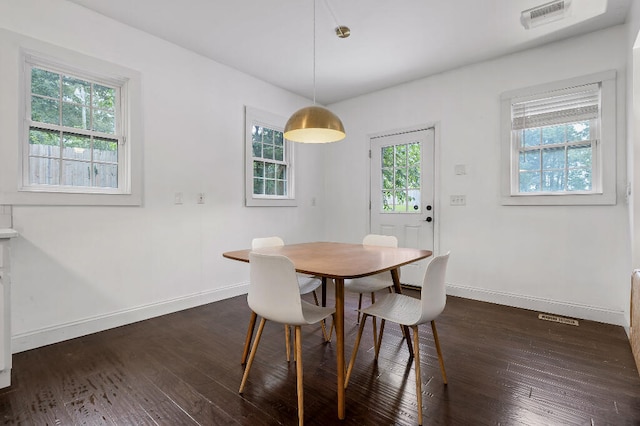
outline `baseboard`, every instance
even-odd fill
[[[156,317],[233,297],[247,293],[249,284],[246,282],[178,298],[93,317],[18,334],[12,336],[12,354],[36,348],[74,338]]]
[[[588,320],[617,325],[627,328],[629,327],[624,312],[607,309],[595,306],[583,305],[548,299],[539,298],[511,293],[490,290],[467,286],[456,285],[447,283],[447,294],[454,296],[515,307],[574,318]]]

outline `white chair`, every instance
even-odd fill
[[[434,258],[428,265],[423,282],[420,299],[401,294],[395,293],[384,295],[375,303],[369,307],[361,310],[363,316],[345,379],[345,387],[347,386],[355,361],[366,318],[370,316],[381,318],[380,334],[375,351],[375,358],[377,361],[386,320],[405,326],[410,326],[413,330],[417,402],[418,410],[418,423],[422,426],[422,401],[418,326],[430,321],[444,384],[448,384],[440,345],[436,329],[435,320],[443,310],[446,303],[445,280],[446,269],[450,253]]]
[[[389,271],[361,278],[351,279],[344,280],[344,288],[345,292],[355,293],[359,293],[358,310],[358,322],[360,322],[360,310],[362,307],[362,301],[363,293],[367,293],[371,295],[371,304],[375,303],[375,292],[388,288],[391,293],[394,284]],[[398,239],[394,236],[370,234],[364,237],[362,244],[371,246],[398,247]],[[377,322],[374,317],[373,328],[374,348],[375,347],[377,338]]]
[[[319,305],[318,297],[315,291],[321,284],[321,280],[319,278],[306,275],[299,275],[299,291],[301,295],[313,293],[315,304]],[[259,248],[284,246],[284,242],[280,237],[274,236],[273,237],[255,238],[252,241],[251,248],[255,250]],[[254,311],[252,312],[248,328],[242,357],[241,364],[245,364],[249,351],[251,340],[257,317]],[[287,361],[290,361],[291,346],[290,345],[290,331],[288,325],[285,325],[285,342],[287,357]],[[321,323],[324,339],[329,340],[326,331],[325,323]]]
[[[262,317],[249,357],[240,387],[239,394],[243,392],[259,343],[265,324],[267,320],[294,326],[295,355],[297,379],[298,413],[299,425],[303,424],[304,419],[302,350],[301,335],[301,326],[321,322],[334,313],[335,309],[311,304],[301,299],[298,281],[293,263],[286,256],[251,252],[249,256],[250,264],[250,285],[247,300],[251,310]]]

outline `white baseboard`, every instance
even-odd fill
[[[93,317],[18,334],[12,336],[12,354],[36,348],[74,338],[140,321],[194,307],[241,295],[247,293],[249,284],[246,282],[178,298]]]
[[[12,335],[12,353],[16,353],[136,322],[225,299],[247,293],[249,284],[246,282],[205,292],[116,312],[19,334]],[[576,304],[478,288],[451,284],[447,284],[447,294],[471,299],[575,318],[595,321],[622,326],[628,329],[629,325],[625,318],[624,312],[611,310],[593,306]]]
[[[447,284],[447,294],[454,296],[515,307],[574,318],[589,320],[621,326],[627,328],[629,327],[624,312],[607,309],[601,307],[577,304],[510,293],[452,284]]]

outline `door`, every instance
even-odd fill
[[[434,250],[434,203],[434,155],[435,145],[434,128],[371,138],[370,221],[371,233],[397,236],[399,247],[407,247]],[[426,267],[431,258],[402,267],[401,283],[421,287]]]

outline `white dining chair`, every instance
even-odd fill
[[[240,387],[239,393],[243,393],[249,372],[253,363],[264,327],[267,320],[289,325],[294,327],[294,340],[297,383],[298,411],[298,422],[301,426],[304,421],[302,348],[301,335],[301,326],[319,323],[335,313],[335,308],[316,306],[301,299],[298,281],[294,265],[287,256],[250,252],[249,256],[250,262],[250,285],[247,299],[250,309],[262,318],[251,349]]]
[[[312,293],[314,298],[315,304],[319,305],[318,297],[315,291],[322,283],[320,278],[307,275],[298,274],[299,280],[299,293],[302,295]],[[284,241],[278,236],[253,238],[251,245],[252,250],[267,247],[276,247],[284,245]],[[257,317],[252,311],[249,323],[242,357],[241,364],[245,364],[246,362]],[[290,341],[290,330],[288,325],[285,325],[285,344],[287,361],[290,361],[291,346]],[[326,341],[330,339],[327,335],[325,323],[323,321],[321,324],[323,335]]]
[[[372,304],[375,303],[375,293],[380,290],[387,289],[391,292],[394,285],[390,272],[385,272],[361,278],[347,279],[344,282],[344,288],[345,292],[356,293],[359,295],[358,306],[358,322],[360,322],[360,310],[362,307],[363,294],[370,294]],[[398,241],[395,236],[372,234],[368,234],[363,239],[362,245],[371,246],[398,247]],[[377,322],[374,317],[373,324],[373,328],[374,348],[377,340]]]
[[[378,360],[385,322],[387,320],[401,325],[411,327],[413,331],[413,337],[418,415],[418,423],[422,426],[422,403],[418,325],[430,322],[444,384],[448,384],[441,349],[435,324],[435,320],[444,309],[446,302],[445,277],[447,265],[450,253],[436,257],[427,266],[419,299],[406,295],[394,293],[384,295],[375,303],[369,307],[361,310],[363,316],[345,378],[345,387],[347,386],[354,364],[366,320],[368,316],[381,318],[380,333],[375,350],[375,360]]]

